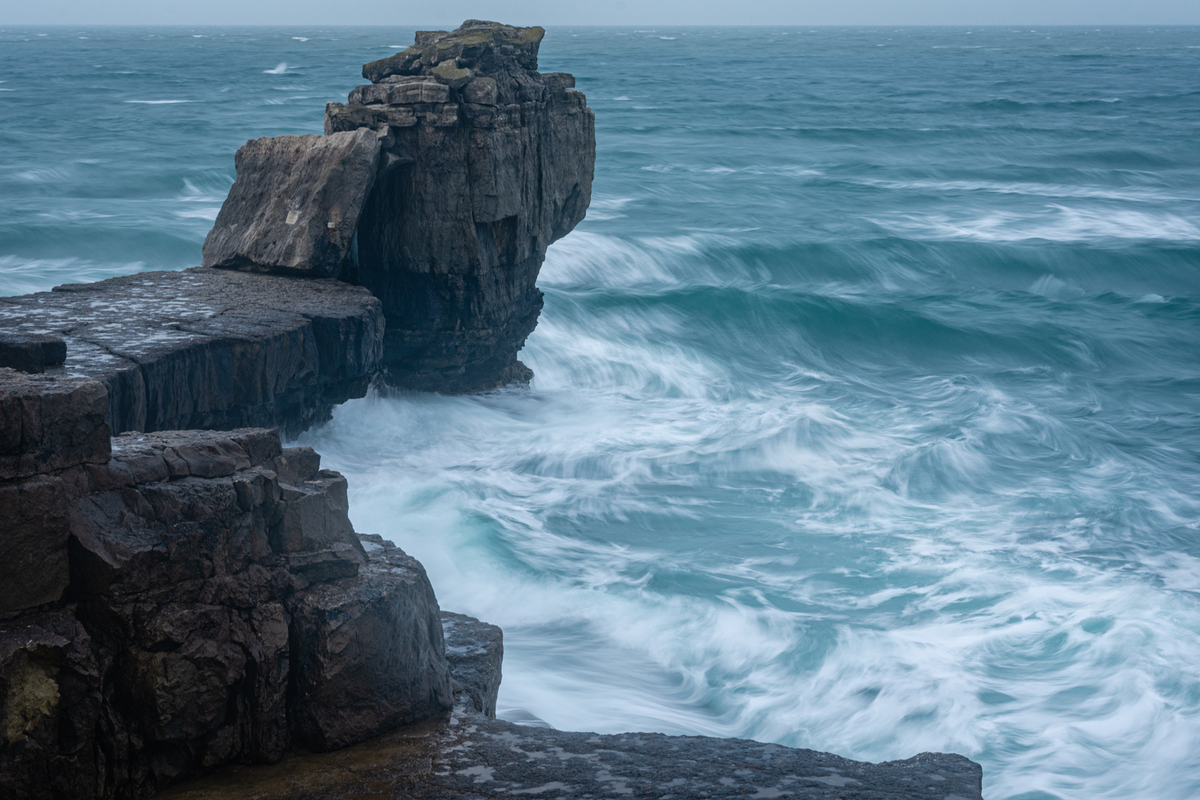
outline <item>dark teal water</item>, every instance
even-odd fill
[[[594,205],[578,231],[553,247],[541,278],[547,308],[522,357],[538,374],[532,387],[474,397],[376,396],[341,407],[331,423],[302,437],[350,477],[356,527],[393,538],[427,565],[443,605],[501,624],[507,635],[501,715],[568,728],[738,735],[881,761],[929,750],[959,751],[985,764],[987,798],[1186,800],[1200,796],[1200,197],[1200,29],[553,29],[543,45],[543,69],[574,71],[597,114],[598,157]],[[323,105],[358,84],[357,65],[411,41],[411,30],[275,30],[0,30],[0,292],[19,293],[144,269],[190,266],[233,178],[232,153],[247,137],[320,130]]]

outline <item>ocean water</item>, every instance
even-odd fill
[[[355,527],[391,538],[425,563],[443,606],[503,625],[507,642],[501,716],[563,728],[745,736],[875,761],[931,750],[960,752],[982,763],[990,800],[1186,800],[1200,796],[1200,162],[1200,29],[590,29],[552,29],[542,48],[542,69],[573,71],[597,115],[598,158],[593,206],[576,232],[552,247],[541,276],[546,308],[521,357],[537,374],[532,386],[467,397],[379,393],[339,408],[331,422],[300,437],[349,477]],[[142,270],[191,266],[233,178],[233,151],[252,136],[320,131],[324,104],[359,84],[358,65],[412,42],[410,29],[8,29],[0,30],[0,293],[13,294]]]

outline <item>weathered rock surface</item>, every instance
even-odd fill
[[[381,300],[387,321],[382,361],[387,382],[405,388],[462,392],[529,380],[531,372],[515,358],[539,316],[543,298],[535,283],[549,244],[568,233],[583,218],[590,200],[595,154],[594,117],[570,75],[537,73],[537,53],[545,31],[471,20],[454,32],[419,32],[416,45],[391,58],[365,65],[362,74],[373,82],[350,91],[348,104],[328,104],[324,137],[281,137],[248,142],[236,156],[238,178],[205,244],[205,265],[281,273],[332,276],[367,288]]]
[[[436,600],[422,567],[400,550],[371,542],[371,560],[348,519],[344,477],[320,468],[319,457],[309,448],[282,449],[275,430],[241,429],[228,432],[184,431],[126,434],[113,439],[109,463],[89,463],[0,483],[0,503],[7,492],[23,492],[0,532],[0,543],[18,540],[41,560],[22,587],[20,614],[0,623],[0,797],[14,798],[128,798],[148,796],[177,779],[224,763],[275,762],[292,746],[324,749],[350,743],[450,708],[451,690]],[[6,603],[15,592],[5,585],[0,592]]]
[[[457,697],[454,711],[332,753],[292,755],[276,766],[231,767],[171,789],[162,797],[177,800],[338,800],[349,797],[460,800],[527,795],[556,798],[615,798],[629,796],[663,798],[782,797],[818,800],[981,800],[981,767],[961,756],[925,753],[906,760],[876,764],[852,761],[831,754],[743,740],[636,733],[601,735],[521,726],[487,717],[473,701],[476,688],[493,694],[499,677],[500,629],[467,616],[443,612],[448,659]]]
[[[108,403],[104,387],[96,381],[80,378],[25,374],[0,367],[0,481],[47,473],[86,463],[106,463],[110,457],[109,428],[106,422]]]
[[[379,160],[379,141],[372,131],[362,129],[323,136],[316,135],[265,137],[248,142],[235,155],[237,178],[203,246],[203,266],[255,269],[323,278],[337,277],[349,251],[362,205],[373,184]]]
[[[461,800],[528,795],[550,798],[788,798],[811,800],[981,800],[982,768],[962,756],[925,753],[906,760],[874,764],[849,760],[830,754],[744,740],[637,733],[602,735],[533,728],[489,719],[480,714],[456,711],[454,716],[417,724],[335,753],[293,756],[274,766],[228,768],[206,778],[184,784],[162,795],[170,800],[338,800],[345,798],[426,798],[430,800]]]
[[[96,379],[108,392],[107,422],[113,432],[202,428],[227,429],[245,426],[270,426],[296,432],[327,417],[333,405],[364,394],[380,360],[384,322],[379,301],[364,290],[331,280],[300,280],[195,267],[181,272],[150,272],[93,283],[61,286],[50,292],[0,299],[0,335],[49,334],[66,342],[65,364],[47,369],[46,376]],[[10,373],[0,379],[0,388],[14,381]]]
[[[480,713],[489,718],[495,718],[498,692],[502,676],[503,636],[500,628],[465,615],[442,611],[441,621],[445,639],[445,650],[450,669],[456,706],[461,705],[465,710]]]
[[[329,104],[326,117],[326,132],[371,128],[382,135],[381,173],[359,221],[357,246],[344,278],[367,287],[382,300],[388,321],[384,352],[387,381],[401,387],[461,392],[528,380],[532,373],[515,358],[539,316],[543,298],[535,283],[549,244],[567,234],[583,217],[590,200],[595,155],[594,116],[572,82],[538,74],[536,57],[544,31],[470,20],[454,32],[420,32],[414,46],[391,58],[364,66],[363,74],[375,85],[354,90],[347,105]],[[414,80],[435,81],[447,90],[446,100],[398,94]]]
[[[106,423],[107,399],[104,387],[95,381],[20,373],[0,368],[0,615],[59,601],[68,583],[67,540],[69,532],[66,495],[62,482],[52,477],[53,473],[87,464],[104,464],[110,457],[109,429]]]
[[[28,373],[43,373],[47,366],[54,366],[62,364],[66,356],[65,342],[58,337],[34,334],[12,334],[0,333],[0,368],[9,368]]]

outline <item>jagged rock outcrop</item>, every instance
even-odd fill
[[[56,475],[70,469],[107,463],[111,452],[108,426],[105,422],[108,401],[103,387],[96,381],[20,373],[0,367],[0,615],[58,601],[68,582],[67,542],[69,534],[66,488]]]
[[[184,775],[198,774],[219,764],[278,761],[290,746],[319,751],[351,743],[450,708],[452,697],[437,601],[420,563],[369,536],[370,556],[348,520],[345,478],[320,467],[320,457],[309,448],[282,449],[277,431],[245,428],[226,433],[194,431],[125,434],[111,440],[111,459],[101,459],[92,446],[76,449],[73,462],[0,482],[0,501],[15,491],[21,500],[2,509],[23,515],[15,528],[5,515],[0,547],[37,555],[38,564],[0,562],[0,796],[7,798],[144,798]],[[99,401],[68,405],[59,420],[71,428],[73,418],[104,428],[103,388],[95,381],[67,381],[65,387],[86,398],[99,391]],[[41,376],[17,381],[22,386],[56,380]]]
[[[327,105],[324,137],[280,137],[250,142],[238,153],[238,178],[205,245],[205,266],[333,276],[367,288],[381,300],[387,323],[382,360],[386,380],[395,386],[458,393],[529,380],[531,372],[515,358],[539,316],[543,298],[535,283],[549,244],[570,232],[584,216],[590,200],[595,154],[594,117],[570,74],[538,74],[538,50],[545,31],[471,20],[452,32],[418,32],[415,45],[396,55],[364,66],[363,75],[373,82],[350,91],[349,102]],[[310,180],[313,187],[306,195],[293,187]],[[373,177],[365,174],[370,163],[378,163]]]
[[[96,379],[108,392],[108,424],[112,432],[262,426],[298,431],[327,418],[333,405],[363,395],[380,361],[384,323],[380,302],[363,289],[333,280],[299,280],[221,270],[197,268],[176,272],[149,272],[94,283],[59,286],[54,291],[0,299],[0,342],[36,335],[59,340],[65,345],[65,358],[59,367],[44,361],[42,368],[49,376]]]

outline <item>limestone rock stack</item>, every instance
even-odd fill
[[[204,265],[338,279],[366,287],[382,302],[386,325],[382,362],[384,378],[394,386],[457,393],[529,380],[532,373],[515,358],[539,316],[543,298],[535,283],[548,246],[582,221],[590,200],[595,154],[594,117],[569,74],[536,72],[543,30],[470,20],[454,31],[418,32],[415,45],[394,56],[364,65],[363,74],[372,83],[351,90],[347,103],[327,104],[324,138],[287,136],[251,141],[237,154],[238,178],[204,246]]]

